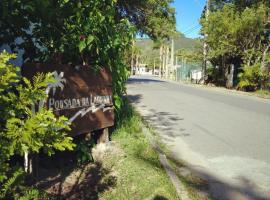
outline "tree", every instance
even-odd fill
[[[177,56],[183,58],[188,62],[197,63],[202,63],[203,61],[203,51],[202,53],[203,49],[200,47],[197,48],[193,50],[189,50],[183,49],[178,50],[176,53]]]
[[[125,60],[125,56],[130,49],[133,36],[138,32],[142,34],[147,34],[152,38],[157,39],[167,37],[171,31],[175,31],[175,26],[174,9],[170,7],[171,0],[162,1],[158,0],[136,1],[114,1],[108,0],[100,1],[96,0],[80,1],[74,1],[68,0],[64,1],[44,0],[31,1],[7,0],[2,0],[0,3],[1,10],[0,15],[1,28],[0,33],[0,40],[4,43],[10,44],[13,50],[19,47],[25,50],[24,59],[27,60],[46,62],[60,59],[62,63],[85,64],[90,64],[97,69],[101,66],[108,66],[112,72],[113,78],[114,104],[117,109],[120,109],[123,102],[121,97],[125,89],[124,85],[128,76],[129,72],[126,67],[130,60]],[[14,42],[18,37],[22,39],[20,44]],[[117,116],[122,115],[117,112]]]
[[[236,73],[241,73],[241,67],[245,66],[250,67],[258,63],[260,63],[262,67],[268,65],[266,62],[266,58],[269,53],[269,40],[270,36],[269,31],[269,18],[270,16],[269,7],[264,4],[255,4],[249,7],[243,3],[241,4],[238,3],[232,4],[225,4],[222,8],[210,13],[208,19],[202,19],[202,33],[208,35],[206,39],[209,48],[208,57],[214,66],[219,66],[218,70],[222,76],[223,81],[226,82],[226,74],[229,73],[230,65],[233,64],[236,68]],[[239,11],[239,5],[246,7]]]
[[[113,78],[113,97],[116,110],[116,119],[124,118],[125,106],[122,96],[125,91],[125,85],[129,72],[126,58],[132,43],[132,39],[136,33],[147,34],[152,38],[157,39],[167,37],[170,32],[175,29],[174,10],[170,7],[171,0],[162,1],[158,0],[137,1],[93,0],[82,1],[64,0],[57,1],[53,0],[38,0],[34,1],[20,0],[0,0],[0,38],[1,44],[9,44],[13,52],[19,48],[24,50],[24,61],[37,62],[59,62],[65,64],[70,63],[75,65],[79,64],[91,66],[97,70],[102,66],[110,68]],[[0,105],[1,122],[0,145],[0,152],[6,154],[0,158],[0,186],[7,185],[2,181],[7,180],[8,160],[14,153],[25,154],[33,152],[38,152],[42,149],[51,154],[54,149],[64,150],[72,148],[71,138],[66,135],[65,130],[69,128],[64,117],[56,119],[50,110],[42,109],[34,114],[30,108],[37,101],[46,98],[45,87],[52,80],[50,75],[40,75],[34,78],[34,83],[20,77],[7,62],[11,57],[5,54],[1,57],[1,79],[5,80],[0,83],[1,92]]]
[[[139,33],[148,35],[151,39],[156,40],[165,38],[169,38],[174,31],[175,33],[175,9],[169,5],[174,1],[172,0],[147,0],[143,1],[123,0],[119,0],[116,5],[118,10],[117,14],[117,18],[120,19],[127,18],[136,28]]]

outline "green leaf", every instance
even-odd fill
[[[114,98],[114,104],[116,108],[116,109],[120,109],[121,105],[122,105],[122,101],[120,97],[115,95]]]
[[[86,43],[87,45],[91,44],[94,39],[94,36],[90,35],[87,37]]]
[[[86,43],[83,39],[81,42],[80,40],[79,47],[79,51],[82,52],[86,47]]]

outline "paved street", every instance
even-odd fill
[[[145,118],[151,122],[158,132],[162,139],[169,147],[176,158],[185,161],[191,170],[210,181],[210,190],[214,191],[215,193],[228,199],[239,199],[243,198],[256,199],[270,199],[270,100],[261,99],[256,97],[238,94],[220,89],[204,88],[162,81],[156,78],[146,77],[131,77],[128,83],[128,94],[130,99]]]

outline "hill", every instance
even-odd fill
[[[159,57],[159,49],[155,49],[154,47],[154,43],[151,39],[145,38],[140,38],[136,39],[136,46],[140,51],[142,56],[141,58],[142,60],[140,61],[148,63],[149,61],[154,59],[155,57]],[[199,39],[195,39],[187,38],[183,36],[178,37],[180,38],[175,39],[175,52],[178,52],[176,51],[182,49],[186,50],[195,51],[196,49],[197,48],[202,45],[200,40]]]

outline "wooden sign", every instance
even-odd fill
[[[53,110],[56,116],[60,116],[63,115],[68,118],[71,123],[71,129],[70,135],[74,136],[113,126],[114,124],[114,115],[112,95],[112,79],[111,75],[107,69],[103,68],[96,72],[88,66],[75,66],[56,64],[43,64],[36,63],[32,64],[25,64],[22,69],[22,75],[30,79],[30,80],[38,73],[46,73],[51,72],[56,80],[56,83],[50,84],[46,90],[49,96],[46,102],[47,107]]]

